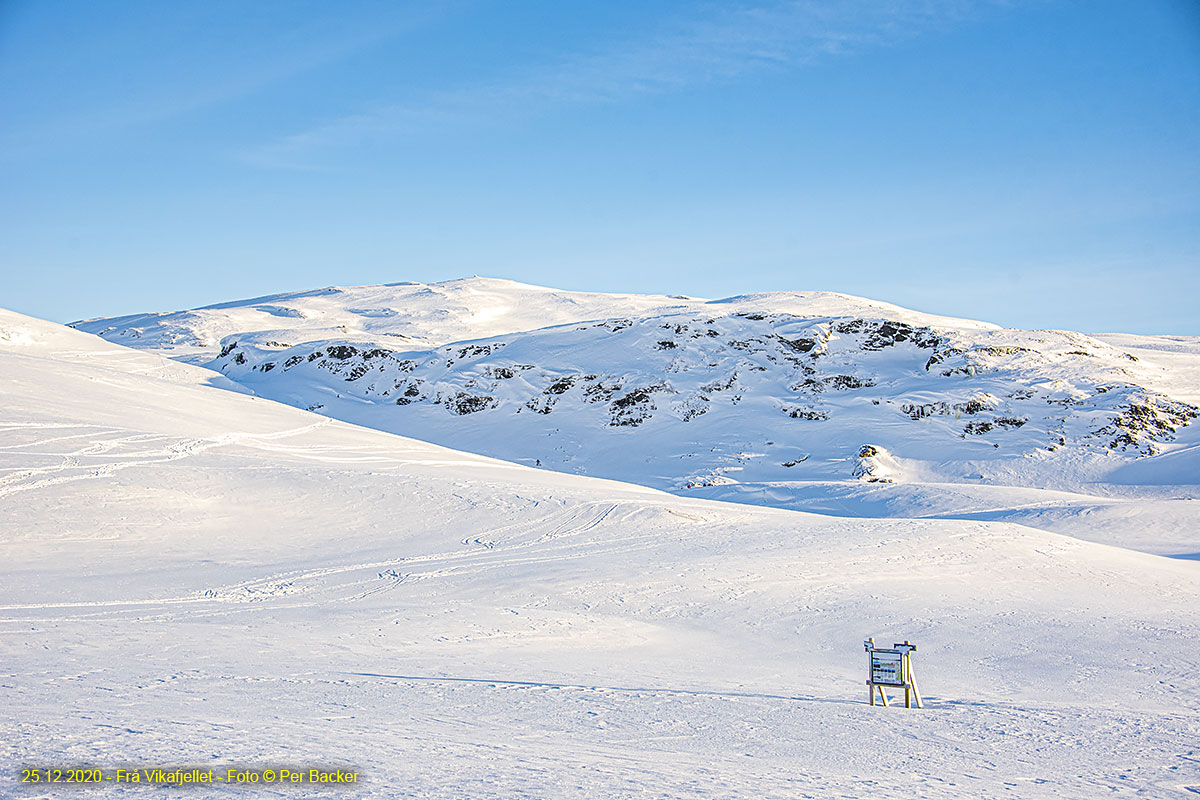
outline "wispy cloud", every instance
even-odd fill
[[[835,3],[800,0],[762,5],[706,6],[704,16],[676,21],[643,38],[612,43],[585,54],[570,54],[555,62],[521,70],[491,82],[428,93],[417,99],[389,102],[300,131],[246,152],[246,159],[263,166],[310,168],[329,152],[388,137],[396,137],[453,123],[519,117],[552,105],[614,103],[641,95],[662,94],[698,86],[733,83],[768,70],[795,69],[821,59],[886,45],[968,16],[979,3],[968,0],[845,0]]]
[[[75,33],[76,51],[63,47],[65,63],[48,63],[45,59],[24,63],[0,62],[0,74],[14,86],[37,80],[52,69],[72,80],[58,79],[65,101],[47,115],[29,114],[15,125],[13,118],[0,134],[0,160],[20,160],[54,146],[73,145],[91,138],[116,135],[253,96],[283,82],[338,61],[425,25],[434,12],[396,8],[369,18],[341,11],[307,22],[290,24],[286,14],[236,26],[220,8],[200,11],[191,8],[177,16],[167,9],[145,23],[147,30],[134,29],[124,16],[114,21],[108,38]],[[92,82],[89,73],[92,69],[126,76],[124,81]],[[24,35],[29,39],[39,31],[36,26]]]

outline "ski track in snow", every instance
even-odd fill
[[[198,455],[212,449],[240,444],[253,444],[300,436],[327,424],[331,420],[323,420],[309,425],[269,434],[232,433],[209,439],[178,439],[151,434],[135,434],[96,441],[81,449],[62,455],[63,461],[56,466],[33,469],[7,468],[13,473],[0,478],[0,498],[14,494],[82,480],[107,478],[124,469],[157,465]],[[136,449],[126,454],[126,460],[83,464],[82,460],[104,455],[124,446],[165,440],[164,446],[148,449]],[[80,438],[90,434],[80,434],[76,437],[61,437],[0,448],[10,450],[24,449],[46,444],[66,438]],[[28,429],[33,426],[10,426],[6,430]],[[41,477],[65,472],[72,473],[53,477]]]
[[[467,575],[561,561],[567,559],[626,554],[652,547],[654,543],[638,536],[608,539],[616,547],[596,548],[589,543],[571,544],[563,541],[587,532],[608,518],[618,508],[617,504],[601,504],[598,508],[584,509],[574,508],[552,515],[552,519],[537,519],[498,527],[462,542],[467,545],[483,539],[491,544],[483,551],[457,551],[278,573],[247,581],[206,590],[198,596],[126,599],[86,602],[13,604],[0,606],[0,611],[12,612],[48,609],[87,608],[107,608],[121,615],[127,609],[185,604],[215,604],[256,602],[283,597],[291,598],[290,607],[320,603],[357,601],[394,589],[407,582]],[[547,528],[537,539],[509,544],[494,552],[496,538],[508,533],[536,532]],[[44,622],[75,617],[0,617],[0,622],[35,621]],[[306,597],[303,604],[294,603],[294,594],[319,596]],[[528,549],[536,549],[535,553],[513,556]],[[335,576],[340,580],[333,582],[321,580]],[[89,618],[99,619],[103,614],[89,614]]]

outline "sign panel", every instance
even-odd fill
[[[906,681],[903,668],[902,653],[894,651],[882,650],[873,650],[871,654],[871,681],[876,684],[896,686],[906,686]]]

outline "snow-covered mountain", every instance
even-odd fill
[[[1108,340],[1065,331],[1019,331],[968,320],[932,316],[881,303],[830,293],[767,293],[712,301],[681,297],[571,293],[492,279],[473,278],[439,284],[336,288],[259,298],[190,311],[75,323],[78,329],[216,370],[257,394],[354,423],[529,465],[628,481],[681,493],[834,513],[907,516],[991,513],[1107,541],[1129,542],[1110,482],[1183,483],[1200,468],[1195,402],[1200,401],[1200,340],[1113,336]],[[1162,534],[1177,522],[1169,503],[1155,506],[1166,516],[1149,527]],[[1077,524],[1084,511],[1091,517],[1115,514],[1116,526]],[[1178,552],[1179,538],[1142,543],[1147,550]],[[988,486],[1024,489],[1000,506]],[[1075,513],[1061,513],[1068,491]]]
[[[203,364],[210,362],[234,335],[246,346],[283,347],[310,341],[332,340],[387,343],[392,346],[434,347],[463,340],[508,334],[575,322],[700,311],[712,307],[722,314],[731,311],[785,310],[800,316],[821,314],[833,304],[853,316],[881,316],[919,324],[942,322],[989,328],[996,326],[919,314],[895,306],[838,294],[822,292],[747,295],[714,302],[683,296],[570,292],[499,279],[475,277],[430,284],[407,282],[374,286],[334,287],[272,295],[177,312],[140,314],[75,322],[72,326],[130,347],[156,350],[182,361]]]
[[[82,765],[110,770],[106,784],[79,789],[96,798],[146,793],[167,797],[313,796],[310,786],[126,787],[111,782],[115,767],[346,767],[361,771],[361,784],[337,790],[338,797],[864,797],[891,798],[1173,796],[1200,787],[1197,765],[1200,611],[1196,560],[1149,555],[1010,523],[973,519],[849,519],[719,502],[499,461],[349,424],[228,389],[220,375],[15,314],[0,314],[0,663],[0,756],[9,767],[4,796],[57,798],[62,790],[15,784],[20,767]],[[926,709],[868,707],[862,638],[912,640]],[[841,342],[865,343],[867,330],[839,333],[833,322],[814,374],[885,375],[881,363],[827,372]],[[1127,527],[1143,508],[1177,502],[1183,527],[1195,530],[1195,500],[1134,496],[1154,486],[1129,486]],[[608,408],[573,395],[572,385],[545,415],[528,409],[497,419],[546,420]],[[657,414],[635,427],[596,419],[596,432],[634,442],[669,419]],[[374,403],[362,397],[359,405],[403,411],[414,406],[474,425],[486,412],[458,415],[432,403]],[[722,340],[777,320],[733,317],[713,325]],[[653,333],[635,323],[621,331],[587,326],[582,350],[615,336]],[[867,353],[913,359],[931,350],[909,339]],[[996,506],[1013,505],[1026,489],[975,485]],[[1173,456],[1182,439],[1157,456],[1098,450],[1134,466]],[[308,368],[315,386],[347,377],[319,367],[326,344]],[[890,492],[905,485],[845,480],[838,485]],[[550,335],[543,331],[511,339],[490,357]],[[897,426],[947,421],[951,414],[896,421]],[[685,333],[655,328],[684,352]],[[769,370],[766,347],[744,358]],[[1193,485],[1169,488],[1174,498],[1196,497]],[[786,424],[821,424],[774,411]],[[726,413],[715,407],[684,426]],[[818,400],[855,391],[830,387]]]

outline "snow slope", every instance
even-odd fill
[[[0,748],[9,767],[0,795],[59,798],[62,793],[14,783],[22,764],[352,766],[362,770],[363,784],[325,794],[340,797],[871,797],[888,798],[1179,796],[1200,785],[1199,561],[1158,557],[1002,522],[841,518],[679,497],[649,488],[512,465],[369,429],[207,385],[207,372],[183,366],[157,373],[146,357],[45,322],[0,313],[0,632]],[[866,706],[861,640],[918,642],[916,665],[929,706],[921,712]],[[246,788],[155,789],[154,797],[246,797]],[[101,797],[146,794],[108,784],[79,793]],[[315,795],[273,785],[252,790],[255,797]]]
[[[580,294],[478,277],[440,284],[337,288],[230,303],[194,311],[78,323],[80,329],[211,367],[260,395],[350,422],[530,465],[633,482],[682,494],[855,516],[948,517],[1006,520],[1159,554],[1188,555],[1200,551],[1193,501],[1200,499],[1200,426],[1192,425],[1200,397],[1200,340],[1177,337],[1087,336],[1073,332],[1010,330],[979,322],[926,315],[881,303],[830,293],[769,293],[711,301],[660,296]]]

